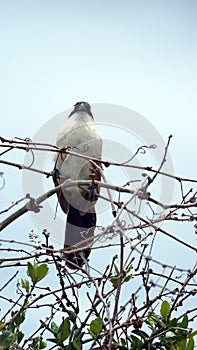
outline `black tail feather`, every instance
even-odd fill
[[[68,266],[72,269],[76,269],[78,267],[82,267],[85,262],[89,256],[91,249],[91,243],[93,242],[93,238],[96,225],[96,215],[94,207],[90,212],[81,214],[78,209],[75,208],[70,205],[69,210],[67,217],[65,236],[64,248],[74,250],[76,247],[77,251],[67,254],[63,254]],[[81,248],[81,250],[78,249]]]

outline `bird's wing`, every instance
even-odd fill
[[[62,190],[59,190],[57,193],[57,195],[58,201],[61,207],[62,211],[66,214],[68,213],[69,209],[69,205],[66,199]],[[54,184],[56,187],[60,185],[59,171],[55,168],[53,172],[53,180]]]

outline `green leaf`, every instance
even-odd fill
[[[46,329],[50,328],[48,326],[44,321],[40,320],[39,320],[41,324],[41,326],[44,328],[48,328]]]
[[[195,346],[194,341],[193,337],[190,337],[187,345],[186,350],[193,350],[194,348],[194,344]]]
[[[181,323],[180,322],[180,327],[182,328],[186,328],[185,329],[188,327],[188,318],[187,314],[185,314]]]
[[[165,323],[153,312],[152,312],[146,321],[146,322],[150,327],[153,331],[156,328],[165,328]]]
[[[35,284],[44,278],[47,274],[49,270],[47,264],[43,264],[39,265],[36,263],[34,262],[32,265],[29,261],[28,263],[28,272],[27,272],[31,279],[34,284]]]
[[[127,269],[126,272],[125,277],[123,279],[123,283],[126,282],[131,281],[129,280],[133,279],[133,275],[129,275],[129,273],[133,267],[132,263]]]
[[[193,337],[197,335],[197,330],[193,332],[190,334],[190,337]]]
[[[78,317],[76,313],[70,310],[66,310],[66,311],[69,316],[71,321],[74,322],[75,322],[76,318]]]
[[[45,328],[54,335],[54,334],[53,330],[48,326],[50,325],[47,325],[44,321],[40,320],[39,320],[41,324],[42,327]],[[59,330],[58,326],[57,327]]]
[[[180,344],[178,350],[185,350],[186,349],[186,345],[187,341],[188,340],[184,339],[180,342],[179,341]]]
[[[178,322],[177,323],[177,319],[175,318],[173,318],[169,323],[169,328],[172,327],[176,327]]]
[[[74,346],[76,350],[82,350],[82,344],[80,339],[78,338],[74,338],[73,343]]]
[[[170,305],[167,301],[163,301],[163,302],[161,306],[160,312],[161,316],[165,319],[163,320],[166,320],[168,315],[169,315],[170,309]]]
[[[113,277],[115,278],[111,278],[110,281],[115,289],[116,287],[117,289],[119,278],[118,277]]]
[[[53,334],[57,335],[59,331],[59,328],[55,322],[51,322],[51,330],[53,333]]]
[[[29,293],[30,287],[29,281],[26,279],[21,278],[20,280],[19,278],[19,283],[23,289],[25,289],[27,293]]]
[[[39,336],[38,336],[34,338],[33,341],[31,349],[38,350],[46,348],[47,344],[45,341],[41,340]]]
[[[132,343],[132,349],[135,350],[140,350],[142,349],[144,344],[140,339],[135,336],[131,335]]]
[[[78,338],[81,339],[85,333],[86,332],[81,332],[81,330],[80,329],[76,329],[74,333],[74,338]]]
[[[128,282],[135,277],[132,276],[134,275],[128,275],[130,276],[126,276],[123,280],[123,283]]]
[[[38,266],[36,270],[36,274],[37,280],[38,281],[42,280],[48,273],[49,269],[47,265],[48,264],[42,264]]]
[[[131,263],[130,266],[127,268],[126,273],[127,274],[133,269],[133,265]]]
[[[122,345],[126,346],[126,342],[124,338],[121,338],[121,345]]]
[[[66,318],[62,323],[59,328],[58,333],[58,340],[59,338],[62,342],[66,340],[69,336],[71,332],[70,327],[70,322],[68,318]]]
[[[28,272],[27,270],[28,277],[29,275],[33,283],[35,283],[35,267],[34,266],[36,265],[32,265],[31,262],[28,262],[27,266],[28,268]]]
[[[8,331],[4,331],[0,336],[0,347],[1,349],[5,349],[9,348],[9,346],[13,343],[15,339],[15,335],[12,333]]]
[[[96,335],[101,332],[103,325],[103,320],[99,317],[97,317],[97,318],[92,321],[91,320],[90,326],[90,330],[91,334]]]
[[[17,343],[19,344],[23,338],[24,337],[24,333],[20,331],[18,332],[17,333]]]
[[[43,349],[47,347],[47,343],[46,342],[42,340],[42,342],[41,340],[39,347],[40,345],[39,349]]]
[[[14,321],[17,326],[18,326],[22,323],[24,322],[25,318],[25,313],[24,312],[20,314],[16,317],[15,321]]]
[[[167,332],[166,333],[165,338],[174,338],[176,336],[174,332],[170,331],[169,331]]]
[[[117,276],[119,276],[120,273],[118,268],[116,264],[114,262],[114,268]]]
[[[119,280],[120,273],[118,268],[116,264],[114,262],[114,267],[116,275],[116,276],[110,279],[110,281],[115,289],[116,288],[117,288]],[[125,273],[125,277],[122,280],[122,284],[130,281],[133,277],[132,275],[128,275],[130,271],[133,268],[132,263],[128,268]]]

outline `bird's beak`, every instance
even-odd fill
[[[87,112],[87,109],[85,103],[82,102],[78,108],[78,111],[82,111]]]

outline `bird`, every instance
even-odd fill
[[[64,248],[68,252],[62,255],[69,269],[78,269],[83,267],[84,263],[86,263],[90,253],[97,219],[95,205],[98,199],[99,191],[98,185],[94,183],[94,180],[101,181],[101,172],[99,171],[101,163],[100,161],[102,154],[102,140],[96,128],[90,104],[83,101],[76,103],[65,124],[58,134],[56,144],[60,150],[69,150],[83,156],[85,158],[64,152],[57,153],[55,157],[55,166],[53,172],[53,180],[55,187],[61,184],[66,180],[71,180],[75,181],[86,180],[90,180],[90,185],[82,186],[78,185],[68,188],[61,188],[57,193],[58,201],[62,210],[67,216],[65,232]],[[91,158],[98,159],[93,164],[90,160]],[[74,251],[75,246],[78,249]],[[68,250],[72,250],[71,254]],[[86,156],[90,157],[87,160]]]

